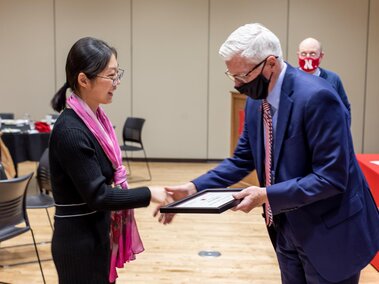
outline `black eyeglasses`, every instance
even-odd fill
[[[228,77],[229,78],[233,81],[239,81],[243,83],[247,83],[248,81],[247,77],[255,70],[261,65],[265,62],[267,61],[267,60],[271,55],[267,57],[259,63],[249,71],[247,73],[243,74],[234,75],[229,72],[229,70],[225,71],[225,73]],[[275,56],[275,58],[278,58],[278,56]]]
[[[313,58],[317,58],[320,57],[320,53],[315,51],[308,52],[304,51],[303,51],[299,53],[302,58],[309,57]]]
[[[124,70],[120,68],[117,70],[117,74],[113,77],[110,77],[98,75],[95,76],[98,77],[106,79],[112,80],[112,86],[117,86],[117,85],[121,80],[124,74],[125,70]]]

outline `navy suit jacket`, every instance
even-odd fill
[[[350,108],[350,104],[349,102],[341,80],[339,76],[335,73],[329,70],[323,68],[319,68],[320,70],[320,77],[323,78],[329,82],[334,88],[337,92],[341,99],[344,105],[345,105],[349,112],[351,111]]]
[[[340,281],[358,272],[369,263],[379,249],[379,213],[355,156],[349,125],[349,115],[336,92],[325,80],[305,73],[288,65],[282,85],[274,145],[274,155],[273,170],[274,184],[267,187],[268,198],[274,215],[284,214],[296,237],[296,241],[303,249],[316,270],[328,281]],[[198,191],[208,188],[226,187],[240,180],[253,170],[257,170],[258,179],[263,187],[264,179],[264,150],[262,112],[261,101],[248,98],[246,102],[244,131],[241,135],[233,157],[224,160],[216,167],[193,181]]]

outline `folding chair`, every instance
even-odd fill
[[[13,179],[4,180],[0,180],[0,242],[8,240],[24,233],[30,231],[33,239],[33,242],[43,282],[46,283],[40,258],[34,235],[33,231],[30,225],[26,208],[26,194],[28,185],[33,175],[33,173]],[[0,263],[0,267],[4,267],[32,263],[29,261],[20,263],[4,265]],[[2,247],[1,249],[8,248],[10,247]]]
[[[124,151],[126,160],[128,165],[129,173],[131,176],[131,169],[128,158],[127,153],[129,151],[143,151],[144,155],[144,159],[147,167],[149,178],[146,180],[151,180],[152,178],[148,161],[145,149],[142,140],[142,129],[146,119],[134,117],[128,117],[125,122],[123,128],[122,137],[123,135],[123,145],[120,146],[121,150]]]

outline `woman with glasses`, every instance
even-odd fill
[[[128,190],[126,171],[122,163],[121,151],[112,124],[100,105],[111,103],[115,92],[125,71],[118,67],[116,50],[103,41],[89,37],[78,40],[69,51],[66,63],[66,82],[54,96],[51,102],[53,109],[61,113],[55,124],[50,138],[49,155],[53,193],[56,204],[55,225],[52,242],[52,253],[60,283],[113,283],[117,277],[116,267],[123,267],[124,263],[134,259],[136,254],[142,252],[144,248],[138,233],[132,208],[147,207],[151,201],[163,203],[166,197],[165,189],[158,187],[141,187],[134,190]]]

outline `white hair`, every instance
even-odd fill
[[[276,35],[259,23],[251,23],[240,27],[230,34],[226,41],[222,44],[219,50],[219,54],[226,60],[229,60],[236,55],[248,58],[258,63],[271,55],[278,56],[278,60],[282,61],[282,51],[280,42]]]

